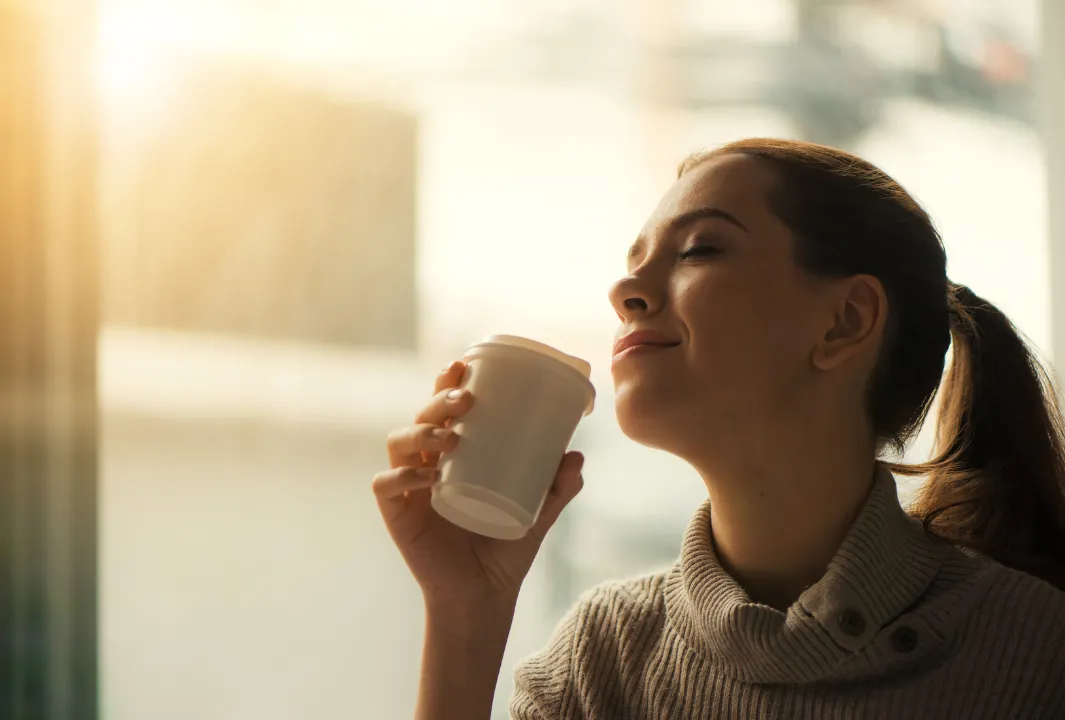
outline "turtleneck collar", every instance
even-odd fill
[[[869,496],[822,579],[807,589],[785,613],[755,602],[721,566],[712,545],[709,501],[699,509],[686,532],[679,562],[667,578],[665,597],[668,618],[692,648],[706,656],[732,678],[754,683],[802,683],[855,679],[904,669],[949,645],[951,631],[978,592],[978,583],[969,582],[968,594],[959,593],[953,567],[975,572],[976,561],[926,534],[918,521],[908,516],[900,506],[894,477],[880,464]],[[951,587],[929,593],[945,563],[951,565]]]

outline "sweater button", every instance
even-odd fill
[[[866,627],[866,623],[864,618],[859,611],[852,609],[845,609],[840,614],[838,620],[841,631],[848,636],[856,637],[862,635]]]
[[[919,640],[917,631],[911,627],[907,626],[899,626],[892,634],[890,638],[891,646],[896,652],[904,654],[909,653],[916,649]]]

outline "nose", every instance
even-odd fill
[[[635,272],[613,283],[609,291],[609,299],[616,313],[624,323],[638,317],[654,314],[660,309],[663,303],[661,293],[654,290],[645,277]]]

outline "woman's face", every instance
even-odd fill
[[[775,181],[771,169],[757,159],[739,155],[725,155],[706,160],[680,177],[664,196],[629,253],[628,274],[611,288],[610,299],[621,321],[617,336],[622,347],[630,333],[648,332],[631,338],[645,343],[615,354],[612,369],[616,393],[616,410],[621,428],[634,440],[685,456],[752,440],[752,431],[784,416],[801,402],[813,380],[812,351],[825,326],[825,303],[815,278],[795,264],[793,233],[771,212],[766,198]]]

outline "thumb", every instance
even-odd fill
[[[562,459],[552,487],[549,492],[536,522],[530,530],[530,534],[534,535],[538,540],[542,541],[548,531],[556,521],[564,508],[575,498],[583,486],[583,479],[581,473],[584,462],[584,455],[579,452],[569,452]]]

